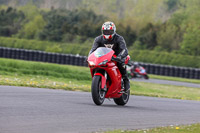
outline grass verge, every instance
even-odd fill
[[[72,66],[68,65],[62,65],[45,63],[35,62],[24,61],[8,59],[0,59],[0,85],[24,86],[44,88],[61,89],[77,91],[90,91],[91,84],[92,78],[91,79],[89,68],[85,67]],[[131,82],[131,94],[138,95],[171,98],[181,99],[194,100],[200,100],[200,89],[198,88],[183,87],[168,85],[163,85],[150,83],[136,82]]]
[[[79,80],[71,78],[59,78],[51,76],[31,75],[20,75],[14,74],[16,75],[0,75],[0,85],[22,86],[33,87],[43,88],[60,89],[76,91],[83,91],[90,92],[91,88],[91,81],[93,80]],[[189,100],[199,100],[200,102],[200,89],[198,88],[181,87],[177,86],[167,85],[162,85],[150,83],[136,82],[131,81],[131,94],[138,95],[148,96],[157,97],[171,98]]]
[[[154,75],[150,74],[150,76],[149,74],[150,78],[156,79],[167,80],[175,81],[186,82],[200,84],[200,80],[196,79],[190,79],[175,77],[166,76],[162,76]]]
[[[200,131],[200,124],[191,124],[193,125],[181,126],[171,126],[158,128],[148,129],[139,130],[131,131],[124,131],[123,130],[109,131],[104,133],[199,133]]]

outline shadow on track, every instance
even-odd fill
[[[123,109],[121,110],[127,109],[125,110],[129,109],[127,110],[141,111],[145,111],[150,112],[148,111],[158,112],[162,110],[163,112],[163,109],[153,108],[154,107],[149,108],[151,107],[146,107],[141,105],[139,106],[135,106],[137,105],[133,106],[128,105],[122,106],[116,105],[115,103],[111,104],[106,103],[100,106],[98,106],[91,102],[92,103],[75,103],[78,104],[84,105],[96,108],[102,108],[100,109],[107,108],[113,109],[111,108],[116,109]]]

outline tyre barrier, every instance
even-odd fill
[[[200,69],[194,68],[181,67],[173,66],[163,65],[155,64],[151,64],[139,62],[139,65],[143,66],[146,69],[147,73],[152,74],[164,76],[168,76],[177,77],[193,79],[200,79]]]
[[[13,48],[0,47],[0,57],[5,58],[18,59],[22,60],[35,61],[45,62],[61,64],[65,64],[81,66],[87,66],[87,62],[86,61],[87,57],[85,56],[74,55],[70,54],[66,54],[52,53],[40,51],[32,50],[19,49]]]
[[[88,66],[86,61],[87,57],[86,56],[82,56],[69,54],[51,53],[47,52],[33,50],[29,50],[12,48],[0,47],[0,57],[4,58],[8,58],[24,60],[33,61],[46,62],[51,63],[64,64],[80,66]],[[152,64],[139,62],[140,65],[142,66],[146,69],[147,73],[151,74],[167,76],[180,77],[185,78],[196,79],[200,79],[200,69],[194,68],[181,67],[173,66],[162,65],[156,64]]]

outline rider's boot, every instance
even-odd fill
[[[126,70],[126,66],[122,65],[124,64],[119,64],[119,62],[117,65],[122,75],[122,78],[124,82],[124,90],[122,90],[122,93],[124,91],[125,93],[129,91],[130,89],[130,84]]]
[[[124,92],[128,92],[130,89],[130,82],[127,75],[125,75],[124,77],[123,75],[124,87]]]

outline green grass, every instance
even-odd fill
[[[122,130],[110,131],[104,133],[200,133],[200,124],[191,124],[193,125],[177,126],[161,127],[161,128],[145,129],[130,131],[126,131]]]
[[[200,100],[200,88],[184,87],[180,86],[168,85],[164,85],[151,83],[137,82],[131,82],[131,88],[132,92],[131,93],[135,95],[141,95],[148,96],[159,97],[172,98],[176,99],[193,100]]]
[[[39,87],[44,88],[61,89],[79,91],[90,91],[92,79],[90,73],[89,68],[85,67],[72,66],[68,65],[62,65],[45,63],[35,62],[24,61],[8,59],[0,59],[0,85],[24,86]],[[194,100],[200,100],[200,88],[182,87],[181,86],[163,85],[150,83],[136,82],[131,81],[131,94],[138,95],[150,96],[161,97],[181,99]]]
[[[4,59],[0,58],[0,74],[5,75],[9,75],[14,73],[20,75],[35,75],[50,76],[60,78],[67,78],[81,80],[90,80],[91,78],[89,71],[89,68],[85,67],[81,67],[66,65],[62,65],[46,63],[36,62],[25,61],[9,59]]]
[[[154,75],[150,74],[150,76],[149,74],[150,78],[157,79],[166,80],[177,81],[184,82],[195,83],[200,84],[200,80],[196,79],[190,79],[175,77],[166,76],[162,76]]]
[[[0,75],[0,85],[20,86],[35,87],[42,88],[59,89],[69,90],[76,91],[90,91],[90,87],[91,81],[87,80],[78,80],[67,78],[58,78],[50,76],[30,75],[19,75],[15,74],[17,75]]]

